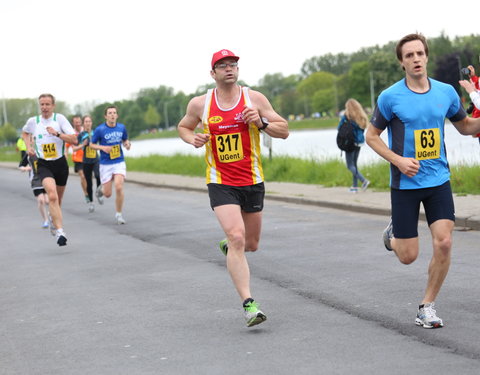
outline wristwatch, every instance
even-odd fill
[[[59,132],[57,132],[56,135],[56,137],[60,137],[61,133]]]
[[[263,126],[258,129],[261,130],[265,130],[269,125],[269,120],[266,118],[265,117],[261,117],[261,119]]]

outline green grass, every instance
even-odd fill
[[[289,157],[278,156],[270,160],[264,157],[263,164],[266,181],[289,182],[321,185],[327,187],[335,187],[339,186],[346,187],[350,186],[352,182],[352,177],[343,160],[307,160]],[[127,159],[128,169],[134,171],[169,174],[205,177],[205,162],[203,157],[177,154],[173,156],[150,155],[146,157],[132,158]],[[453,191],[457,194],[480,194],[480,166],[457,166],[451,168],[452,172],[451,180]],[[389,191],[389,164],[385,161],[361,166],[361,173],[372,182],[369,189],[376,191]]]
[[[324,118],[320,119],[309,119],[294,121],[289,121],[289,130],[302,130],[319,129],[323,129],[336,128],[339,122],[339,118]]]
[[[15,146],[2,146],[4,147],[0,147],[0,161],[19,162],[20,162],[20,153],[16,151],[16,150]]]
[[[134,138],[133,140],[145,140],[149,139],[166,138],[171,138],[178,137],[178,132],[175,128],[175,130],[169,130],[152,133],[149,133],[141,134]]]

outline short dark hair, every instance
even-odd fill
[[[104,115],[106,115],[108,110],[114,108],[112,109],[116,109],[118,113],[118,108],[114,105],[110,105],[106,107],[104,111]]]
[[[55,98],[52,94],[46,93],[41,94],[38,98],[38,100],[39,100],[46,97],[52,99],[52,103],[55,104]]]
[[[403,45],[409,42],[417,40],[420,40],[424,46],[425,52],[427,57],[428,57],[429,51],[427,41],[425,37],[420,33],[412,33],[414,34],[409,34],[405,36],[397,43],[396,48],[396,55],[398,60],[402,62],[402,51]]]

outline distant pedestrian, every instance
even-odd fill
[[[346,164],[351,173],[353,178],[351,187],[350,188],[350,192],[357,193],[359,188],[358,185],[359,180],[362,183],[361,188],[364,192],[368,188],[370,181],[365,178],[359,171],[357,164],[361,146],[365,143],[364,132],[369,122],[368,117],[360,103],[356,100],[350,97],[345,104],[345,110],[339,122],[338,129],[340,129],[345,122],[349,122],[353,129],[354,140],[354,144],[351,151],[345,151]]]

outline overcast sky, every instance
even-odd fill
[[[71,105],[127,99],[143,88],[165,85],[188,94],[193,93],[199,86],[210,83],[210,62],[213,52],[225,48],[230,49],[240,57],[240,79],[253,86],[267,73],[298,74],[304,61],[309,58],[329,53],[354,52],[363,47],[386,44],[416,30],[428,37],[438,37],[443,30],[450,38],[480,33],[480,26],[469,16],[471,5],[442,0],[425,0],[389,2],[384,0],[349,0],[343,1],[305,0],[288,1],[280,0],[241,0],[237,1],[187,0],[160,1],[156,0],[1,0],[0,5],[0,47],[0,96],[7,98],[34,98],[46,91]]]

